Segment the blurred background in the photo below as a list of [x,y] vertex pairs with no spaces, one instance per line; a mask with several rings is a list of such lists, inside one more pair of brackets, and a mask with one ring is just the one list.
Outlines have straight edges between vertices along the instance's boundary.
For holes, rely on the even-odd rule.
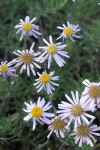
[[[100,7],[98,4],[100,0],[77,0],[74,2],[71,0],[0,0],[0,62],[6,60],[10,61],[16,57],[12,54],[14,50],[21,50],[29,48],[34,41],[36,42],[34,50],[38,52],[38,46],[43,46],[43,38],[46,38],[48,40],[49,35],[52,35],[55,42],[61,31],[57,29],[57,26],[60,26],[68,20],[71,24],[79,24],[81,29],[81,34],[82,38],[74,43],[68,39],[63,42],[67,44],[67,47],[64,49],[69,53],[70,57],[67,63],[62,69],[58,67],[55,62],[52,63],[50,71],[55,71],[55,75],[61,76],[59,82],[60,86],[56,88],[52,98],[54,106],[57,108],[58,103],[65,99],[64,93],[70,94],[71,90],[75,91],[78,90],[80,95],[84,88],[82,84],[83,79],[88,79],[93,82],[100,82]],[[15,79],[11,78],[4,82],[1,76],[0,79],[0,150],[42,150],[75,150],[100,150],[100,136],[98,140],[93,149],[85,145],[81,148],[74,144],[73,138],[67,135],[64,140],[67,144],[61,141],[53,134],[47,143],[47,136],[49,132],[47,129],[47,125],[42,126],[38,124],[34,133],[32,130],[32,121],[26,122],[23,121],[23,117],[27,114],[23,113],[24,101],[30,102],[30,100],[37,101],[38,96],[44,97],[49,102],[49,96],[43,91],[38,93],[33,85],[35,78],[32,74],[31,77],[27,77],[26,72]],[[33,37],[28,38],[24,38],[20,43],[19,39],[21,34],[16,34],[17,30],[13,27],[19,23],[20,18],[24,20],[27,15],[31,18],[37,17],[36,24],[40,25],[40,32],[43,34],[37,40]],[[100,126],[100,109],[94,113],[96,117],[95,123]],[[41,65],[42,69],[37,71],[42,72],[45,66]]]

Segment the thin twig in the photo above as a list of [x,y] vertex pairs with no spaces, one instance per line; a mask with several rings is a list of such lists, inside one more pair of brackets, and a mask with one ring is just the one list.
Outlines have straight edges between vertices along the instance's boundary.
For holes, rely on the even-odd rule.
[[68,144],[64,141],[62,139],[58,138],[60,142],[61,141],[63,144],[68,146]]
[[47,141],[45,143],[41,144],[38,145],[39,149],[40,150],[41,150],[41,148],[45,146],[48,142],[48,138]]
[[63,150],[62,149],[65,144],[63,142],[59,150]]
[[16,137],[16,136],[22,132],[22,130],[20,131],[15,135],[9,138],[7,138],[1,137],[0,140],[7,141],[5,140],[10,140]]

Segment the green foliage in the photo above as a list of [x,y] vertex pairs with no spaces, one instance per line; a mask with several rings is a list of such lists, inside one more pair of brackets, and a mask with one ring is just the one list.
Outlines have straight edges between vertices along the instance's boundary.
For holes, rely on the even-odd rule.
[[6,116],[8,117],[3,117],[0,121],[0,132],[1,134],[5,134],[6,132],[6,134],[10,132],[11,128],[11,117],[9,116],[10,117]]
[[[82,81],[87,78],[91,81],[96,82],[100,82],[100,11],[99,0],[76,0],[74,4],[71,0],[9,0],[1,0],[0,3],[0,61],[8,60],[9,61],[14,58],[13,51],[18,49],[22,50],[30,47],[33,41],[36,42],[35,46],[35,50],[38,51],[38,47],[43,45],[42,37],[48,39],[49,34],[53,36],[55,43],[57,38],[61,32],[56,28],[69,20],[73,24],[79,24],[81,28],[81,33],[82,38],[74,43],[69,40],[61,41],[67,44],[67,47],[64,49],[69,52],[70,58],[68,60],[66,65],[62,68],[58,67],[54,61],[51,66],[51,71],[54,70],[56,75],[60,75],[59,85],[53,95],[52,100],[55,107],[57,108],[58,103],[65,99],[64,93],[66,93],[70,95],[70,91],[74,91],[78,90],[80,95],[84,88]],[[21,75],[19,75],[19,78],[13,79],[8,79],[7,81],[3,81],[2,77],[0,77],[0,117],[1,115],[0,124],[0,150],[4,148],[6,150],[14,150],[19,149],[28,150],[32,149],[33,150],[41,149],[46,150],[66,150],[74,149],[77,150],[92,150],[90,147],[85,145],[81,148],[74,144],[73,138],[66,135],[66,138],[64,140],[65,144],[53,135],[52,135],[50,140],[46,143],[48,131],[46,126],[37,125],[36,129],[33,133],[32,129],[32,121],[26,122],[23,121],[23,117],[26,115],[23,111],[24,105],[24,101],[30,102],[30,100],[37,101],[38,96],[44,97],[49,102],[49,97],[43,90],[38,94],[33,84],[36,78],[33,76],[27,77],[25,72]],[[32,18],[37,17],[36,23],[40,26],[40,31],[42,32],[42,36],[37,40],[32,37],[30,38],[24,38],[20,43],[19,40],[20,34],[17,35],[14,26],[19,23],[20,18],[24,19],[27,14]],[[100,126],[100,114],[99,109],[95,115],[97,117],[95,121]],[[93,149],[98,149],[100,146],[100,138],[98,138],[98,142]],[[40,71],[41,73],[45,67],[43,65]],[[39,148],[39,144],[43,143],[45,144]],[[7,140],[9,144],[8,147]],[[3,140],[6,139],[6,142]]]

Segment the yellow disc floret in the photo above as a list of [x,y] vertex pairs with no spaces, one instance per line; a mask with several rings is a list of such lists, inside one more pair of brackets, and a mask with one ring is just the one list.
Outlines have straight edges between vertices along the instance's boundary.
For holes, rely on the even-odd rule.
[[63,129],[65,124],[64,121],[59,118],[55,119],[54,120],[52,123],[53,128],[58,129]]
[[42,74],[40,78],[41,82],[45,84],[49,82],[50,80],[50,75],[46,73],[45,73],[43,74]]
[[32,108],[31,113],[33,117],[38,118],[42,115],[42,109],[40,107],[36,106]]
[[63,31],[66,36],[71,36],[73,33],[73,29],[70,27],[66,27],[66,29],[65,27]]
[[89,93],[91,97],[95,98],[99,98],[100,96],[100,86],[99,86],[94,85],[89,88]]
[[27,32],[31,30],[32,28],[32,24],[28,22],[25,22],[22,26],[23,30]]
[[47,48],[47,50],[49,54],[53,54],[57,52],[57,49],[55,45],[54,44],[50,44]]
[[89,127],[85,125],[81,125],[77,128],[78,130],[78,135],[81,136],[88,136],[90,131]]
[[72,110],[71,110],[73,115],[76,116],[81,115],[83,111],[82,107],[78,104],[76,104],[72,106]]
[[1,65],[0,68],[0,72],[5,73],[9,72],[8,71],[8,67],[5,63],[4,65]]
[[30,64],[32,62],[33,58],[33,56],[29,53],[27,53],[23,55],[22,58],[22,62],[26,64]]

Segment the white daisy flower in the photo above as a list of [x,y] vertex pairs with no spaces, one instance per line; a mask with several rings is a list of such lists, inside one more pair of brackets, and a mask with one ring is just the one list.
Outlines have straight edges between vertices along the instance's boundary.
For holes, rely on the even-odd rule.
[[62,25],[63,27],[58,26],[57,28],[63,30],[63,31],[59,37],[56,39],[59,39],[63,37],[63,39],[67,38],[71,38],[69,39],[72,40],[74,42],[75,42],[74,38],[81,38],[81,36],[75,34],[81,30],[79,27],[79,25],[75,25],[71,24],[67,21],[67,26],[64,24]]
[[81,102],[79,98],[79,94],[77,90],[75,95],[71,90],[72,100],[66,93],[65,95],[67,99],[70,103],[62,101],[61,104],[58,104],[58,108],[61,109],[56,112],[61,114],[59,116],[63,119],[67,118],[68,116],[69,120],[68,125],[69,126],[73,120],[74,122],[74,128],[76,128],[78,123],[82,123],[80,122],[85,121],[87,123],[89,123],[88,118],[87,120],[87,116],[89,118],[95,118],[95,117],[85,112],[90,110],[88,108],[87,102]]
[[1,62],[0,69],[0,76],[1,74],[4,78],[5,80],[8,76],[11,77],[18,77],[18,74],[17,76],[15,68],[12,67],[12,63],[11,62],[3,61],[5,62]]
[[52,94],[52,90],[54,90],[56,89],[52,86],[58,86],[60,85],[54,82],[55,81],[59,80],[59,76],[53,76],[55,72],[53,71],[48,74],[45,70],[41,75],[38,71],[37,73],[39,76],[39,78],[35,80],[37,82],[34,84],[32,84],[36,86],[36,90],[37,89],[39,90],[36,92],[40,92],[43,88],[47,93],[48,94]]
[[13,64],[16,64],[15,67],[20,66],[22,66],[20,70],[20,74],[21,72],[22,74],[23,70],[27,70],[27,75],[30,76],[30,69],[35,77],[36,74],[34,68],[34,66],[40,69],[42,68],[35,62],[39,62],[38,59],[38,55],[40,55],[40,52],[35,53],[33,49],[35,43],[33,43],[30,48],[30,50],[25,50],[19,51],[21,50],[15,50],[13,53],[19,57],[16,58],[12,60]]
[[52,113],[45,112],[48,111],[52,106],[50,102],[48,102],[45,106],[45,101],[43,97],[41,100],[41,97],[39,97],[37,103],[32,103],[32,102],[31,100],[29,105],[27,102],[24,102],[24,104],[25,104],[27,108],[22,110],[24,111],[29,114],[25,117],[24,118],[24,119],[22,120],[27,121],[31,119],[33,120],[33,126],[32,130],[35,130],[36,126],[36,122],[38,122],[43,125],[45,123],[46,124],[50,124],[51,122],[48,118],[48,117],[52,117],[56,116]]
[[[81,147],[83,143],[87,143],[86,144],[91,146],[92,148],[95,142],[96,144],[96,140],[93,135],[100,136],[100,125],[99,127],[96,125],[91,125],[91,123],[92,123],[94,119],[91,119],[90,123],[88,124],[84,123],[80,124],[78,124],[78,126],[71,135],[73,136],[74,134],[75,138],[75,144],[79,143],[79,147]],[[99,133],[95,132],[98,131],[99,131],[99,132]]]
[[48,46],[40,47],[38,48],[41,49],[45,52],[40,56],[41,60],[41,63],[45,61],[47,58],[48,60],[48,68],[49,70],[52,60],[53,59],[54,59],[58,65],[60,67],[64,66],[65,62],[66,63],[61,57],[61,56],[69,58],[69,56],[67,52],[62,50],[68,45],[61,45],[61,42],[60,42],[56,44],[53,43],[52,36],[49,36],[49,39],[50,43],[48,43],[44,38],[43,40],[47,45]]
[[89,108],[91,111],[95,111],[96,109],[95,108],[96,104],[99,109],[100,107],[100,82],[98,83],[90,82],[89,80],[85,79],[82,83],[86,86],[83,92],[82,91],[82,96],[81,100],[83,101],[87,101],[89,104]]
[[50,132],[48,136],[46,137],[49,138],[53,132],[55,133],[58,138],[61,138],[59,137],[64,138],[64,134],[67,130],[67,133],[70,129],[67,127],[68,121],[67,119],[62,119],[58,116],[55,117],[55,118],[51,120],[51,124],[48,128],[49,131],[50,129]]
[[22,40],[23,36],[35,36],[33,37],[38,38],[39,35],[41,35],[41,33],[37,31],[39,31],[39,26],[38,26],[32,23],[37,19],[35,18],[33,18],[30,22],[30,17],[28,16],[27,15],[24,22],[21,18],[20,21],[20,23],[19,24],[15,26],[15,28],[19,28],[17,32],[16,33],[22,32],[21,33],[20,42]]

